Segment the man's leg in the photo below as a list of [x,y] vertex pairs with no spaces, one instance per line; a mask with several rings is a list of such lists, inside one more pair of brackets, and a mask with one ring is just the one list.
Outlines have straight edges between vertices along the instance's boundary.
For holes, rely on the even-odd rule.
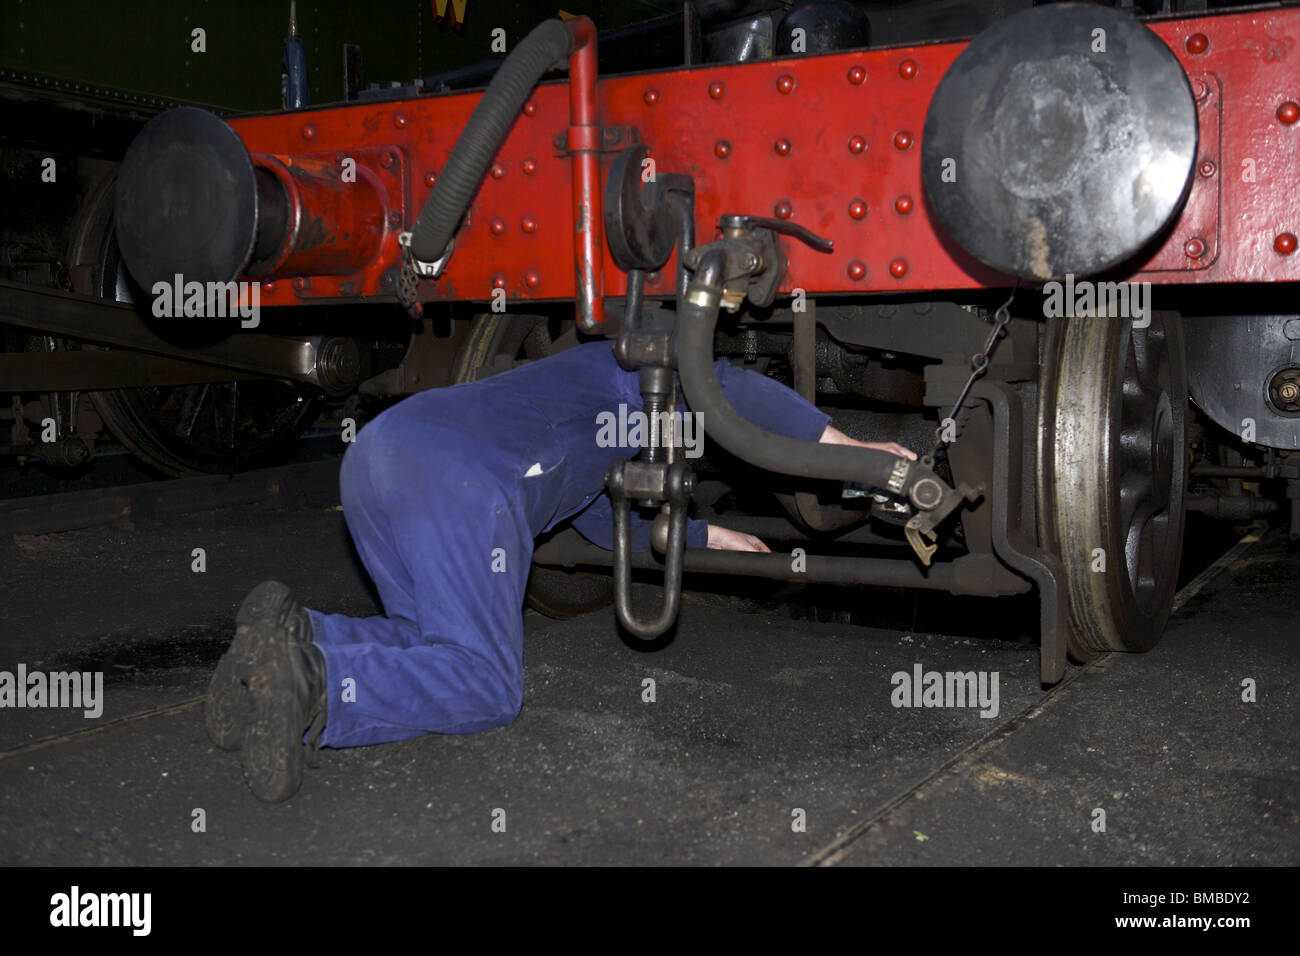
[[490,435],[460,436],[440,423],[437,404],[408,400],[369,425],[346,455],[340,479],[345,515],[359,552],[380,593],[387,615],[363,619],[304,610],[281,585],[268,582],[252,592],[241,607],[237,636],[213,677],[207,721],[214,740],[231,750],[243,743],[245,774],[261,799],[283,800],[297,790],[301,780],[302,738],[309,725],[325,745],[350,746],[400,739],[430,732],[468,732],[505,724],[516,717],[522,701],[522,603],[533,543],[520,508],[497,475],[475,463]]
[[322,743],[335,748],[396,740],[431,732],[470,732],[506,724],[517,716],[522,700],[522,607],[533,542],[517,503],[510,500],[498,478],[475,464],[474,444],[493,440],[484,434],[472,441],[431,421],[414,402],[409,412],[400,405],[367,427],[347,454],[340,480],[344,511],[355,545],[382,598],[386,617],[356,618],[309,611],[316,643],[324,653],[328,675],[329,712]]

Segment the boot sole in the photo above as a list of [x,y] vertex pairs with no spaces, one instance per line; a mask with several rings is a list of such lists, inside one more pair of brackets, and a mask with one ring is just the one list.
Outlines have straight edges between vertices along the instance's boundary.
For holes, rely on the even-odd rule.
[[227,652],[222,656],[210,683],[205,711],[205,724],[210,738],[217,747],[226,751],[237,751],[242,747],[253,712],[253,703],[246,681],[240,673],[265,655],[266,649],[279,634],[292,607],[291,592],[285,584],[268,580],[257,586],[245,597],[236,615],[236,633]]
[[278,645],[264,647],[263,654],[244,671],[252,708],[241,749],[241,761],[246,781],[257,798],[265,802],[279,803],[294,795],[301,786],[306,746],[303,741],[305,717],[301,714],[293,689],[293,668],[290,656],[298,652],[285,637]]

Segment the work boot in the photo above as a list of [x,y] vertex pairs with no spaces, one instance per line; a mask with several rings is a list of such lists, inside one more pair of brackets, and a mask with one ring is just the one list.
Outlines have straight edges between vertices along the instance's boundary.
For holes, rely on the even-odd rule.
[[[255,796],[267,802],[280,802],[294,795],[301,785],[304,761],[318,767],[319,742],[327,716],[325,659],[319,647],[309,640],[300,643],[291,639],[291,628],[282,625],[260,646],[257,658],[236,668],[246,688],[249,707],[241,755],[244,775]],[[303,613],[297,602],[287,598],[295,613]]]
[[287,631],[290,642],[299,644],[310,643],[312,639],[310,623],[305,611],[292,596],[287,586],[275,581],[268,581],[256,586],[245,598],[236,615],[237,631],[228,650],[222,657],[210,683],[205,716],[209,736],[219,748],[229,751],[238,750],[243,744],[252,706],[247,686],[239,674],[261,656],[267,643],[278,640],[281,631]]

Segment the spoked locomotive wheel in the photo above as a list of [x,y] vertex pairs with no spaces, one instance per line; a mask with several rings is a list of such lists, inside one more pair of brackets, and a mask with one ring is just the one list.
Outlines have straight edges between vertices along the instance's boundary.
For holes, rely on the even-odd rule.
[[[560,322],[540,316],[510,316],[490,313],[477,316],[457,356],[452,372],[452,383],[468,382],[508,369],[517,361],[539,359],[560,350],[575,341],[572,321]],[[594,611],[612,602],[612,579],[609,575],[534,566],[531,571],[526,593],[527,605],[549,617],[563,619]]]
[[1132,321],[1118,317],[1050,319],[1040,404],[1040,514],[1045,537],[1065,566],[1071,623],[1069,654],[1081,663],[1107,650],[1146,651],[1159,641],[1170,613],[1178,575],[1184,528],[1187,385],[1181,319],[1173,313],[1153,313],[1148,328],[1134,328]]
[[[221,473],[277,464],[285,460],[318,412],[319,392],[307,385],[271,379],[247,379],[240,381],[130,388],[87,393],[111,433],[134,455],[158,471],[175,476]],[[87,206],[68,253],[71,264],[93,265],[93,295],[130,303],[137,294],[122,263],[112,228],[113,177],[109,177]]]

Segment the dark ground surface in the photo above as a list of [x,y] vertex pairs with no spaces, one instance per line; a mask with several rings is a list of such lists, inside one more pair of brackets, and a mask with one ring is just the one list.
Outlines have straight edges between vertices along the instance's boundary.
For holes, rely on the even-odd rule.
[[[1296,748],[1300,560],[1269,535],[1189,601],[1152,654],[1110,656],[1048,695],[1037,682],[1037,646],[1023,633],[1024,605],[1009,601],[950,602],[871,591],[852,596],[855,620],[877,620],[877,626],[794,618],[789,604],[689,593],[675,640],[651,653],[621,641],[608,608],[565,623],[527,616],[525,711],[512,726],[472,736],[439,736],[324,754],[297,796],[281,806],[263,806],[245,789],[236,756],[215,750],[205,735],[199,698],[230,637],[234,612],[245,591],[268,576],[285,580],[312,606],[364,616],[378,610],[347,542],[340,512],[321,507],[279,512],[250,507],[174,518],[162,525],[100,528],[0,540],[0,669],[103,670],[106,710],[97,721],[70,710],[0,710],[0,863],[117,864],[264,863],[899,864],[1294,864],[1300,860],[1300,760]],[[889,675],[920,663],[925,669],[998,671],[1001,712],[986,720],[973,709],[895,709]],[[195,546],[207,550],[207,573],[189,570]],[[1241,702],[1242,679],[1258,682],[1258,702]],[[656,702],[642,701],[644,679],[656,680]],[[1106,811],[1106,832],[1092,830],[1096,807]],[[791,829],[796,809],[806,813],[806,833]],[[198,808],[206,815],[206,833],[190,827]],[[491,829],[497,809],[505,810],[506,832]]]

